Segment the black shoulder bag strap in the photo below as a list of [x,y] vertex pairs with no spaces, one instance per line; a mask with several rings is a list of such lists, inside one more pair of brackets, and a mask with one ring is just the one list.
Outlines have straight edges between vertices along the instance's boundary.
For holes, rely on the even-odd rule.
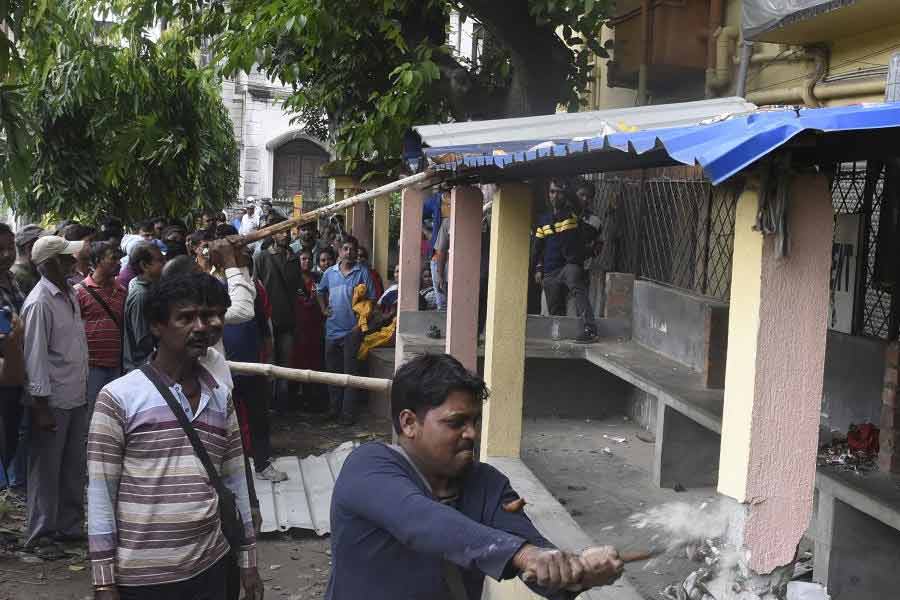
[[119,363],[120,372],[124,372],[124,325],[119,320],[109,306],[98,293],[88,286],[82,283],[78,285],[87,292],[105,311],[111,319],[120,330],[120,352]]
[[237,551],[244,543],[244,535],[243,524],[238,513],[235,494],[225,487],[221,479],[196,431],[185,415],[184,411],[170,390],[161,380],[150,364],[144,364],[139,368],[142,372],[155,386],[166,402],[190,441],[196,455],[203,465],[218,496],[218,505],[222,530],[233,552]]
[[90,287],[80,283],[80,287],[90,294],[95,301],[102,307],[114,323],[121,329],[122,325],[119,320],[119,319],[113,312],[109,306],[102,298],[99,294]]

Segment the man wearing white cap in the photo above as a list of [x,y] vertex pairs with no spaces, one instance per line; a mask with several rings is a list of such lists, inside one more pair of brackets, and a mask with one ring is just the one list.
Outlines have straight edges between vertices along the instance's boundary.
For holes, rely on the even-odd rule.
[[83,247],[83,242],[66,240],[57,236],[45,236],[37,239],[32,250],[32,259],[42,277],[23,303],[22,315],[25,325],[24,345],[28,392],[31,398],[32,430],[28,469],[27,524],[26,547],[34,548],[42,538],[53,538],[59,541],[83,540],[83,505],[86,471],[85,438],[89,423],[86,399],[86,384],[88,373],[88,348],[77,296],[67,280]]

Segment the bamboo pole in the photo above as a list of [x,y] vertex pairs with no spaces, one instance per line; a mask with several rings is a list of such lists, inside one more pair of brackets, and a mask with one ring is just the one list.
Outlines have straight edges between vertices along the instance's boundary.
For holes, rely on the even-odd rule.
[[260,375],[272,378],[283,379],[305,383],[315,383],[343,387],[348,387],[378,392],[390,392],[392,383],[390,379],[385,379],[316,371],[303,369],[294,369],[267,364],[238,362],[228,361],[228,365],[233,373],[244,375]]
[[430,171],[425,171],[398,180],[351,197],[331,204],[276,224],[258,230],[238,238],[234,243],[241,244],[250,244],[280,232],[287,231],[302,224],[315,221],[322,216],[343,210],[358,204],[383,195],[387,195],[425,182],[436,175]]

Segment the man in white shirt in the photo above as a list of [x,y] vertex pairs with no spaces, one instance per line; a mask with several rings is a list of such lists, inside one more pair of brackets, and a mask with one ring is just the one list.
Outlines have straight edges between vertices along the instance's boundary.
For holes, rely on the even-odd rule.
[[248,235],[259,228],[259,216],[256,212],[256,206],[254,202],[254,198],[252,196],[247,198],[247,201],[245,206],[246,211],[241,220],[241,225],[239,231],[239,235]]

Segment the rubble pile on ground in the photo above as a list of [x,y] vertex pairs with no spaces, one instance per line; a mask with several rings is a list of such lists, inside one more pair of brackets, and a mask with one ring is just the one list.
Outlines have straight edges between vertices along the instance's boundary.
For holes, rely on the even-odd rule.
[[859,426],[852,425],[846,437],[841,436],[834,439],[831,443],[821,446],[818,454],[817,461],[818,466],[828,466],[838,470],[855,472],[860,474],[877,470],[878,442],[878,429],[868,424]]

